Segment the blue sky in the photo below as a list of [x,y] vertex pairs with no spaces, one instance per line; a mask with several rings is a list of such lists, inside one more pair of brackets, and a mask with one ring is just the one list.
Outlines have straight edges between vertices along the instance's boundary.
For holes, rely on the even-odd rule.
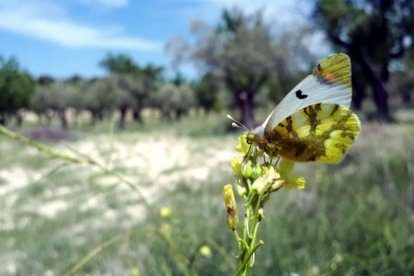
[[[14,56],[18,59],[21,65],[35,76],[45,74],[60,78],[65,78],[77,74],[87,77],[99,76],[105,73],[97,64],[108,52],[130,54],[138,64],[153,63],[170,67],[170,59],[164,49],[165,43],[173,37],[178,36],[189,39],[191,35],[189,29],[190,22],[196,19],[201,19],[215,26],[223,8],[237,5],[248,13],[261,8],[269,21],[280,26],[290,26],[301,20],[300,9],[300,1],[232,0],[96,0],[0,0],[0,54],[7,57]],[[182,69],[189,74],[195,74],[195,69],[188,67]]]

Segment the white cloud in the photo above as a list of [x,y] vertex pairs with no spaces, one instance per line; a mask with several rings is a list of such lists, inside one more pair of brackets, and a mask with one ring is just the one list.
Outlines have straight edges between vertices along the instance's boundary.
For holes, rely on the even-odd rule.
[[127,0],[77,0],[79,3],[91,5],[102,5],[107,7],[111,7],[118,8],[127,6],[129,1]]
[[[0,0],[0,29],[51,42],[67,47],[78,48],[110,48],[121,49],[144,50],[159,50],[159,45],[155,42],[122,34],[119,28],[111,26],[99,27],[99,28],[80,24],[68,18],[63,8],[52,3],[44,1],[40,6],[39,2],[25,1],[19,1],[19,4]],[[123,2],[120,0],[100,0],[98,1],[117,2]]]

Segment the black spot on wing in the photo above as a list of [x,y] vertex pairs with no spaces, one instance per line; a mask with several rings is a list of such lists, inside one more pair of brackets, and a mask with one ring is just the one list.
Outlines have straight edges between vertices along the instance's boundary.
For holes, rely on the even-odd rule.
[[295,93],[297,98],[300,99],[304,99],[308,97],[308,95],[304,94],[303,93],[301,90],[297,90]]

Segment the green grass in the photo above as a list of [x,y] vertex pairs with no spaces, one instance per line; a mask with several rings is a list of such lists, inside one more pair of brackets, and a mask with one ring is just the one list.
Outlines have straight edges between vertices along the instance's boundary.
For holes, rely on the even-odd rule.
[[[313,164],[297,166],[296,170],[307,178],[306,190],[299,191],[282,190],[272,195],[265,209],[265,220],[258,236],[266,242],[256,255],[253,275],[359,275],[414,275],[414,146],[412,124],[390,125],[363,124],[363,131],[343,163],[336,165]],[[182,275],[182,270],[169,252],[168,245],[157,232],[161,229],[147,216],[139,198],[116,180],[86,166],[65,165],[60,160],[52,160],[15,142],[0,138],[0,209],[0,275],[40,275],[50,272],[60,275],[66,272],[95,247],[116,236],[133,231],[103,250],[82,268],[81,274],[102,275],[126,275],[137,267],[142,275]],[[225,211],[222,196],[223,185],[232,182],[231,170],[227,156],[237,142],[237,135],[224,134],[226,120],[212,113],[207,120],[197,116],[169,123],[152,120],[143,125],[132,125],[124,132],[110,132],[111,124],[107,122],[92,129],[82,128],[75,130],[78,141],[49,143],[54,147],[66,150],[67,146],[96,155],[141,187],[156,210],[168,205],[174,213],[170,219],[161,219],[164,231],[168,230],[179,251],[190,261],[191,269],[202,275],[228,275],[233,272],[237,247],[231,233],[225,226]],[[201,245],[208,245],[213,253],[211,257],[203,257],[197,252]]]

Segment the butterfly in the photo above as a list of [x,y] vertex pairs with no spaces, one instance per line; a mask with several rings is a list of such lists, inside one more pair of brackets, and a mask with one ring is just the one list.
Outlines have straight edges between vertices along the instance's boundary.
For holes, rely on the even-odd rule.
[[351,79],[351,64],[349,56],[343,53],[339,53],[331,56],[320,62],[306,78],[293,88],[269,115],[262,125],[256,128],[247,135],[247,142],[257,146],[271,157],[280,156],[294,161],[305,162],[317,161],[333,163],[338,162],[342,159],[360,131],[360,123],[357,115],[350,110],[352,92]]

